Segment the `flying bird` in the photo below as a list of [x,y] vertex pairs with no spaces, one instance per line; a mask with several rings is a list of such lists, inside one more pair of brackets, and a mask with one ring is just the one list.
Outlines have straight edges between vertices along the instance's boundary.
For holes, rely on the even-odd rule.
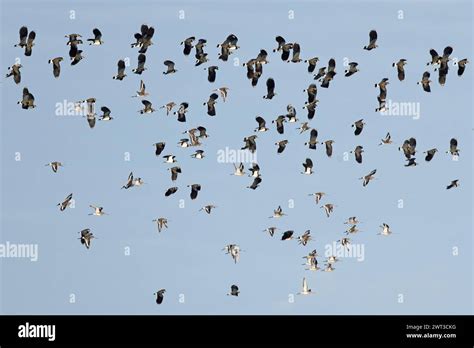
[[[117,75],[113,76],[113,79],[120,80],[120,81],[124,79],[127,75],[125,73],[125,67],[126,69],[125,61],[121,59],[121,60],[118,61],[117,66]],[[137,92],[137,96],[138,94],[140,92]],[[140,82],[143,83],[143,81]],[[143,87],[144,89],[144,86]]]
[[132,69],[132,71],[133,73],[141,75],[141,73],[148,69],[145,66],[146,58],[145,54],[141,53],[138,57],[138,63],[136,68]]
[[159,234],[161,232],[163,228],[168,228],[168,222],[167,218],[161,217],[153,220],[152,221],[152,222],[156,222]]
[[400,59],[397,63],[393,63],[392,66],[397,68],[397,75],[399,80],[402,81],[405,79],[405,72],[404,67],[407,63],[406,59]]
[[166,75],[170,74],[175,73],[179,70],[175,69],[175,63],[173,61],[169,60],[165,60],[163,64],[167,67],[167,70],[162,74]]
[[100,30],[96,28],[93,29],[94,38],[92,39],[87,39],[87,40],[89,43],[89,45],[102,45],[104,42],[100,39],[102,38],[102,34]]
[[368,45],[363,47],[364,49],[369,51],[378,47],[377,43],[376,45],[377,37],[377,31],[375,30],[371,30],[369,33],[369,43]]
[[237,285],[232,285],[231,287],[231,291],[226,295],[233,296],[237,296],[235,297],[239,296],[240,291]]
[[[21,74],[20,70],[23,66],[21,64],[17,63],[8,68],[9,72],[10,73],[6,74],[6,78],[13,76],[13,79],[16,84],[19,84],[21,81]],[[49,62],[51,62],[50,60]]]
[[430,77],[430,73],[427,71],[426,71],[423,73],[422,80],[416,83],[419,85],[421,84],[424,91],[427,92],[431,92],[430,82],[431,83]]
[[290,230],[289,230],[287,231],[286,231],[282,234],[281,241],[287,241],[293,239],[293,237],[294,231]]
[[48,60],[48,64],[52,64],[53,68],[53,75],[55,78],[59,78],[61,69],[60,64],[61,61],[63,61],[63,57],[58,57]]
[[166,291],[165,289],[161,289],[152,295],[156,295],[156,302],[158,305],[162,304],[162,303],[164,299],[164,295]]
[[364,187],[367,186],[370,181],[375,179],[376,169],[374,169],[368,174],[363,177],[359,178],[359,180],[362,180],[363,178],[363,185]]
[[194,184],[186,186],[191,188],[190,198],[193,200],[197,198],[198,194],[198,193],[201,189],[201,185],[199,184]]
[[356,136],[360,135],[362,131],[365,124],[365,122],[363,122],[363,119],[361,119],[353,123],[352,127],[355,128],[354,133]]
[[449,190],[450,189],[454,187],[458,187],[459,185],[459,180],[458,179],[451,181],[451,183],[445,188]]
[[36,107],[35,103],[34,105],[35,99],[32,93],[29,92],[28,88],[24,87],[26,88],[23,88],[23,93],[22,100],[17,102],[17,104],[21,104],[22,109],[29,110],[27,109],[32,109]]
[[89,249],[91,244],[91,240],[95,238],[95,236],[90,231],[88,228],[81,231],[80,230],[81,237],[79,238],[81,242],[81,244],[85,245],[87,249]]
[[306,158],[305,162],[302,164],[304,168],[304,172],[301,173],[303,174],[309,175],[313,174],[313,163],[311,159],[310,158]]
[[63,166],[61,162],[53,161],[55,162],[51,162],[45,165],[46,166],[50,166],[53,172],[56,173],[58,171],[59,167],[62,167]]
[[305,277],[304,279],[303,277],[302,291],[296,294],[301,295],[306,295],[313,294],[312,290],[308,288],[307,282]]
[[72,200],[73,194],[71,193],[65,198],[63,202],[56,204],[60,207],[60,211],[64,211],[66,208],[70,206]]
[[274,91],[275,89],[275,82],[273,78],[268,78],[266,83],[267,89],[267,94],[262,98],[271,100],[276,94]]
[[345,77],[347,77],[351,76],[360,70],[357,68],[358,64],[357,62],[350,62],[347,64],[349,64],[348,68],[345,71]]

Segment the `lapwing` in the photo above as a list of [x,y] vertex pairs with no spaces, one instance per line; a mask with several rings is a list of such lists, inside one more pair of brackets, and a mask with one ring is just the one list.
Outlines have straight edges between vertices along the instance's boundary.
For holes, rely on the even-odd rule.
[[92,39],[87,39],[87,40],[89,43],[89,45],[101,45],[104,43],[101,38],[102,38],[102,34],[100,30],[98,28],[94,28],[93,30],[94,38]]
[[32,109],[36,107],[35,103],[35,99],[32,93],[29,92],[28,88],[24,87],[26,88],[23,88],[23,93],[22,100],[17,102],[17,104],[21,104],[22,109],[29,110],[27,109]]
[[152,103],[150,101],[146,100],[142,100],[142,105],[143,103],[144,107],[143,109],[139,110],[139,113],[143,115],[144,114],[149,114],[155,112],[155,110],[152,106]]
[[141,81],[140,79],[140,86],[139,91],[136,92],[136,95],[132,96],[133,97],[144,97],[149,95],[149,94],[146,90],[146,86],[142,79]]
[[328,203],[324,205],[319,208],[324,208],[325,213],[328,218],[329,218],[332,213],[333,213],[334,207],[337,207],[334,204]]
[[219,92],[222,98],[223,102],[225,102],[228,95],[228,91],[231,90],[227,87],[221,87],[213,91]]
[[180,105],[178,110],[173,113],[173,114],[177,115],[177,118],[178,122],[186,122],[186,114],[188,110],[189,104],[186,102],[182,102]]
[[307,145],[309,149],[311,149],[315,150],[318,142],[317,140],[318,132],[315,128],[313,128],[310,133],[310,140],[304,144],[305,146]]
[[94,210],[94,212],[89,214],[90,215],[96,216],[109,215],[103,211],[103,207],[91,205],[88,206]]
[[333,140],[328,140],[320,144],[324,144],[325,146],[326,154],[328,157],[332,157],[333,151],[333,144],[336,142]]
[[258,122],[258,126],[255,130],[255,132],[265,132],[269,130],[270,129],[266,127],[266,121],[260,116],[258,116],[254,119]]
[[204,211],[208,214],[211,214],[211,211],[217,207],[211,204],[210,204],[208,205],[207,205],[201,208],[199,211]]
[[313,163],[311,159],[310,158],[306,158],[305,162],[302,164],[304,168],[304,172],[301,173],[303,174],[309,175],[313,174]]
[[369,44],[367,45],[362,48],[369,51],[378,47],[377,43],[376,45],[377,37],[377,31],[375,30],[371,30],[369,33]]
[[196,152],[190,156],[196,159],[203,159],[205,157],[204,152],[203,150],[196,150]]
[[166,75],[170,74],[175,73],[179,70],[175,69],[175,63],[173,61],[169,60],[165,60],[163,64],[167,67],[167,70],[162,74]]
[[450,184],[446,187],[446,189],[450,189],[454,187],[458,187],[460,184],[459,185],[459,181],[457,178],[456,180],[452,180]]
[[263,232],[267,232],[269,233],[271,237],[273,237],[275,232],[278,228],[276,227],[268,227],[267,229],[263,230]]
[[307,92],[308,101],[307,102],[308,104],[314,102],[312,101],[316,100],[317,92],[317,88],[316,84],[313,83],[309,85],[307,89],[303,90],[303,92]]
[[255,140],[257,139],[257,135],[250,135],[252,136],[245,137],[243,141],[245,142],[245,145],[240,149],[243,150],[248,149],[251,153],[255,153],[255,152],[257,148],[256,142]]
[[182,173],[181,168],[179,166],[175,166],[167,169],[171,172],[171,179],[172,181],[176,181],[178,177],[178,174]]
[[351,76],[360,70],[357,68],[358,64],[357,62],[350,62],[347,64],[349,64],[348,68],[345,71],[345,77],[347,77]]
[[214,83],[216,79],[216,74],[219,69],[218,66],[210,66],[206,68],[203,69],[208,70],[208,76],[207,78],[210,83]]
[[155,148],[155,154],[156,156],[160,156],[164,149],[166,145],[166,143],[164,142],[158,142],[153,145]]
[[266,83],[267,89],[267,94],[262,98],[270,100],[277,94],[274,92],[275,88],[275,82],[273,78],[268,78]]
[[55,161],[53,162],[51,162],[45,165],[46,166],[50,166],[53,172],[56,173],[58,171],[59,167],[63,167],[63,164],[61,162]]
[[193,36],[191,37],[190,37],[181,42],[180,45],[184,45],[183,52],[184,55],[187,56],[191,53],[193,47],[193,42],[195,41],[195,37]]
[[138,63],[136,68],[132,69],[132,71],[133,73],[141,75],[147,69],[145,66],[146,58],[145,54],[141,53],[138,57]]
[[367,186],[370,181],[375,179],[376,169],[374,169],[368,174],[363,177],[359,178],[359,180],[362,180],[363,178],[363,185],[364,187]]
[[98,120],[103,121],[108,121],[113,120],[113,117],[111,115],[111,110],[107,107],[103,106],[102,108],[101,106],[101,112],[102,110],[103,114],[99,116],[101,118]]
[[60,207],[60,211],[64,211],[66,208],[70,206],[73,195],[72,193],[65,198],[63,202],[56,204]]
[[[8,68],[9,72],[10,73],[6,74],[6,78],[13,76],[13,79],[16,84],[19,84],[21,81],[21,74],[20,70],[23,66],[21,64],[17,63]],[[50,60],[49,62],[51,62]]]
[[48,60],[48,63],[53,65],[53,75],[55,78],[59,78],[61,69],[60,64],[63,60],[63,57],[58,57]]
[[262,182],[262,178],[260,177],[255,177],[251,185],[246,187],[254,190],[260,186],[258,185]]
[[360,119],[352,124],[352,127],[355,128],[354,133],[356,136],[360,135],[365,125],[365,123],[363,119]]
[[276,124],[276,126],[277,132],[280,134],[284,134],[284,122],[286,122],[286,120],[285,116],[281,115],[279,116],[278,116],[276,120],[274,120],[271,122]]
[[231,290],[230,293],[226,294],[229,296],[237,296],[235,297],[239,296],[240,291],[237,285],[236,286],[235,284],[231,286]]
[[186,186],[191,188],[190,198],[193,200],[197,198],[198,194],[201,189],[201,185],[199,184],[194,184]]
[[161,289],[156,292],[156,293],[152,294],[156,296],[156,302],[158,305],[162,304],[162,303],[164,299],[164,295],[166,291],[165,289]]
[[319,203],[322,198],[322,197],[326,195],[326,193],[322,192],[318,192],[314,193],[308,195],[310,196],[314,196],[315,198],[315,200],[316,204],[320,204]]
[[392,66],[397,68],[397,75],[399,80],[402,81],[405,79],[405,72],[404,67],[407,63],[406,59],[400,59],[397,63],[393,63]]
[[164,163],[175,163],[177,162],[176,157],[175,155],[166,155],[162,157],[166,160],[165,161]]
[[133,172],[130,172],[130,173],[127,180],[126,184],[122,186],[122,189],[128,189],[132,187],[133,187],[134,179]]
[[362,154],[364,151],[362,146],[359,145],[350,153],[354,153],[355,159],[357,163],[361,164],[362,162]]
[[297,130],[300,130],[299,134],[301,134],[310,129],[312,128],[310,127],[309,126],[308,122],[303,122],[300,127],[297,128]]
[[308,73],[313,73],[317,64],[317,63],[319,60],[319,58],[318,57],[314,57],[307,60],[304,60],[304,63],[308,63],[308,67],[307,69]]
[[296,294],[301,295],[306,295],[313,294],[312,290],[308,288],[307,282],[305,277],[304,279],[303,277],[302,291]]
[[379,143],[379,146],[383,144],[390,144],[392,143],[391,136],[389,132],[388,131],[384,139],[381,139],[381,143]]
[[293,230],[289,230],[284,232],[283,233],[281,239],[281,241],[287,241],[293,239],[294,230],[293,232]]
[[[113,79],[120,80],[120,81],[124,79],[127,75],[125,74],[125,70],[126,64],[125,66],[125,61],[121,59],[121,60],[118,61],[117,66],[117,75],[113,76]],[[137,92],[137,96],[139,96],[139,92]]]
[[432,160],[436,152],[437,152],[439,151],[435,148],[431,149],[423,153],[426,153],[425,160],[426,161],[428,162]]
[[80,230],[81,237],[79,238],[81,242],[81,244],[85,245],[87,249],[89,249],[91,244],[91,240],[95,238],[97,238],[92,234],[94,233],[91,233],[89,228],[88,228],[81,231]]
[[157,219],[152,220],[152,222],[156,222],[159,234],[163,228],[168,228],[168,222],[167,218],[161,217],[159,218],[155,218]]
[[273,214],[274,215],[268,218],[281,218],[281,217],[286,215],[287,214],[283,213],[281,206],[278,206],[278,208],[274,210]]
[[160,107],[160,109],[166,108],[166,115],[170,115],[169,114],[176,105],[176,103],[172,102],[170,102]]
[[431,83],[430,77],[430,73],[427,71],[426,71],[423,73],[422,80],[416,83],[419,85],[421,84],[424,91],[427,92],[431,92],[430,82]]
[[274,144],[278,146],[277,153],[280,154],[285,150],[287,143],[288,145],[288,140],[284,140],[280,141]]
[[351,244],[351,240],[349,238],[345,237],[346,238],[343,238],[337,241],[338,242],[340,242],[342,246],[348,249],[349,249]]
[[204,103],[203,104],[203,105],[207,105],[207,114],[210,116],[215,116],[216,114],[216,112],[215,105],[218,98],[218,94],[214,93],[212,93],[209,97],[208,101]]
[[233,164],[234,168],[234,173],[230,175],[238,176],[242,176],[245,175],[245,170],[244,165],[241,161],[240,164],[237,166],[235,163]]
[[458,142],[456,138],[451,138],[450,141],[450,147],[448,151],[446,151],[446,153],[450,153],[453,156],[459,156],[459,152],[460,150],[458,148]]
[[379,227],[383,229],[382,230],[380,233],[377,234],[380,235],[387,236],[393,233],[390,229],[389,225],[385,223],[384,223]]
[[169,187],[165,193],[165,197],[167,197],[177,192],[178,188],[179,187],[170,187],[170,189]]
[[456,64],[456,62],[453,64],[458,66],[457,74],[458,76],[462,76],[465,70],[466,64],[470,63],[469,62],[468,59],[461,59],[463,60],[459,60]]
[[253,164],[252,162],[252,167],[249,168],[249,169],[251,173],[248,175],[251,177],[260,177],[260,168],[258,164],[254,162]]
[[311,239],[311,237],[310,230],[306,230],[303,234],[304,235],[298,236],[297,241],[298,239],[299,244],[303,244],[301,245],[306,246],[307,244]]

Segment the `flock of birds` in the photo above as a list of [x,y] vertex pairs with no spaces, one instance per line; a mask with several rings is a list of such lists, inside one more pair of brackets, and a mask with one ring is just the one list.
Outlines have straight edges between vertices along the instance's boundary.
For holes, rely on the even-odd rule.
[[[309,124],[314,117],[319,101],[317,97],[318,88],[329,88],[337,76],[335,59],[331,58],[325,67],[319,67],[315,73],[319,60],[318,56],[302,60],[300,44],[293,42],[288,42],[281,36],[277,36],[273,53],[279,54],[284,63],[307,63],[307,72],[313,75],[314,81],[303,92],[307,93],[307,101],[302,108],[307,110],[307,120],[298,127],[299,134],[309,132],[309,139],[303,144],[314,151],[319,144],[324,145],[327,157],[332,157],[334,140],[320,141],[318,131]],[[138,49],[137,66],[130,71],[134,74],[141,75],[147,70],[147,51],[153,44],[154,28],[143,24],[130,47]],[[433,67],[438,74],[438,82],[442,87],[446,82],[453,48],[448,45],[440,56],[434,48],[429,51],[431,58],[427,65]],[[195,67],[209,62],[206,39],[190,37],[181,42],[185,57],[195,51]],[[243,64],[252,86],[256,87],[263,74],[263,66],[269,63],[267,50],[261,49],[256,56]],[[183,148],[199,148],[208,137],[207,130],[203,125],[186,131],[187,138],[180,137],[178,145]],[[70,65],[74,66],[86,59],[81,48],[83,42],[81,34],[68,34],[66,43],[69,48]],[[262,116],[257,116],[254,134],[244,137],[242,150],[256,153],[258,135],[271,130]],[[156,156],[162,156],[164,163],[172,165],[169,170],[173,184],[182,172],[174,154],[162,154],[166,147],[166,142],[156,142],[154,146]],[[20,40],[15,46],[23,49],[26,57],[32,56],[36,33],[24,26],[19,29]],[[285,134],[285,125],[299,121],[295,107],[289,104],[286,114],[277,116],[271,123],[275,125],[276,132],[281,135]],[[225,62],[239,48],[237,35],[232,34],[216,47],[220,49],[217,59]],[[229,87],[221,87],[213,90],[207,101],[203,103],[207,110],[207,114],[212,117],[217,115],[216,104],[219,97],[225,102],[229,92]],[[175,115],[178,122],[186,122],[186,115],[189,106],[188,102],[177,103],[171,101],[159,107],[166,110],[166,115]],[[411,136],[399,146],[406,159],[406,167],[416,166],[417,140]],[[89,127],[94,128],[96,123],[95,98],[91,97],[76,103],[77,111],[84,110]],[[139,89],[133,97],[140,98],[143,108],[138,111],[141,116],[157,112],[149,98],[145,83],[141,79]],[[360,222],[355,215],[343,222],[348,226],[345,236],[336,241],[349,250],[351,243],[350,237],[360,231],[357,227]],[[388,78],[383,78],[374,86],[379,88],[376,112],[386,111]],[[296,237],[293,230],[282,231],[281,241],[296,240],[305,247],[312,239],[310,229]],[[254,180],[247,188],[255,190],[262,184],[261,170],[258,163],[252,163],[248,176]],[[35,108],[35,96],[24,86],[22,99],[18,102],[24,110]],[[277,94],[277,83],[269,76],[266,80],[266,93],[262,98],[270,102]],[[319,271],[317,250],[313,250],[305,255],[307,270]],[[121,189],[126,190],[144,185],[144,180],[131,172]],[[228,244],[222,250],[230,255],[235,263],[239,261],[241,250],[238,244]],[[21,71],[22,65],[18,63],[11,66],[6,77],[11,77],[18,86],[21,82]],[[64,57],[56,57],[49,60],[55,78],[60,78]],[[391,65],[396,68],[398,81],[404,81],[407,60],[403,58]],[[88,250],[95,236],[90,229],[85,229],[80,232],[80,241]],[[127,77],[125,60],[121,59],[117,62],[117,73],[112,78],[120,82]],[[99,46],[104,44],[101,31],[95,27],[92,38],[86,39],[90,46]],[[431,91],[430,71],[425,71],[418,83],[426,93]],[[375,30],[369,32],[369,42],[363,49],[369,51],[376,49],[378,36]],[[218,65],[206,66],[208,83],[214,83],[219,70]],[[302,175],[314,174],[314,165],[311,158],[306,158],[302,164]],[[349,62],[344,73],[344,77],[350,77],[359,72],[358,62]],[[454,156],[459,156],[458,140],[452,137],[446,152]],[[327,257],[323,271],[330,272],[335,270],[334,265],[339,259],[334,255]],[[178,72],[174,61],[166,59],[163,63],[166,68],[164,75],[174,74]],[[376,178],[377,170],[375,169],[359,178],[364,187]],[[365,124],[364,119],[359,119],[352,124],[356,138],[362,134]],[[110,107],[102,106],[99,121],[113,121]],[[191,200],[197,200],[201,187],[199,183],[188,185]],[[158,232],[168,228],[168,218],[158,217],[152,221],[157,224]],[[468,63],[467,58],[454,62],[457,67],[457,75],[462,76]],[[357,163],[362,163],[364,150],[359,144],[352,152]],[[329,218],[337,206],[330,202],[319,206]],[[233,176],[247,176],[243,163],[235,163]],[[58,204],[60,211],[66,210],[74,197],[72,193]],[[102,206],[89,205],[93,212],[88,215],[100,216],[107,215]],[[430,162],[438,151],[436,147],[425,151],[424,162]],[[289,142],[286,138],[276,143],[278,154],[283,154]],[[279,220],[285,216],[282,207],[278,206],[269,218]],[[323,191],[310,194],[318,206],[326,195]],[[379,235],[390,236],[392,231],[387,223],[382,223]],[[157,304],[162,304],[166,290],[162,288],[155,293]],[[300,295],[313,294],[304,277]],[[47,164],[55,174],[63,164],[57,160]],[[217,206],[208,203],[199,210],[210,215]],[[190,157],[199,160],[205,159],[205,151],[198,149]],[[228,295],[237,297],[240,292],[238,285],[233,284]],[[379,145],[389,145],[393,143],[389,131]],[[173,185],[164,192],[165,197],[175,194],[179,188]],[[272,238],[279,227],[271,226],[265,230]],[[459,186],[459,179],[454,179],[445,188],[451,189]]]

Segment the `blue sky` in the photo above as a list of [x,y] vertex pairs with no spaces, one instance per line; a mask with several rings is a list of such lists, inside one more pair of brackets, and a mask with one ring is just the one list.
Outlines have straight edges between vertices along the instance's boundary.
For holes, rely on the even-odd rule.
[[[472,66],[459,78],[452,64],[445,87],[441,87],[431,67],[426,67],[431,47],[440,52],[449,44],[455,49],[451,57],[472,59],[472,4],[468,1],[337,2],[321,1],[234,2],[108,1],[1,1],[1,59],[4,70],[19,57],[22,63],[22,83],[18,86],[10,79],[1,79],[2,215],[1,242],[39,244],[39,260],[1,258],[1,313],[10,314],[473,314],[472,236]],[[314,81],[303,64],[284,63],[273,51],[276,34],[301,45],[301,58],[320,57],[319,68],[335,57],[338,72],[329,89],[318,88],[319,106],[310,126],[318,129],[320,140],[335,139],[333,158],[327,158],[322,145],[315,152],[304,146],[310,133],[299,135],[296,124],[285,124],[285,135],[279,135],[270,121],[285,113],[287,104],[295,105],[300,121],[306,121],[304,89]],[[325,245],[343,237],[345,218],[356,215],[363,223],[352,241],[365,247],[365,261],[346,258],[336,264],[334,273],[304,271],[302,257],[315,248],[323,256]],[[257,138],[257,156],[264,181],[256,191],[246,189],[252,178],[231,176],[232,163],[217,163],[218,150],[241,148],[244,137],[253,134],[256,114],[264,117],[272,130]],[[95,96],[97,108],[109,106],[115,119],[90,129],[83,117],[55,116],[55,103],[71,102]],[[171,101],[190,103],[185,125],[160,110],[149,116],[139,116],[140,100],[130,97],[138,88],[141,77],[146,84],[155,108]],[[383,116],[375,112],[377,91],[373,85],[388,76],[388,98],[396,102],[419,102],[421,119],[404,116]],[[104,46],[82,45],[86,58],[76,66],[69,66],[65,34],[78,32],[87,40],[96,26],[103,32]],[[140,77],[131,72],[139,54],[129,46],[143,22],[155,27],[154,44],[147,52],[147,70]],[[211,136],[202,143],[207,156],[202,162],[189,157],[195,150],[176,147],[183,131],[203,124]],[[179,43],[187,37],[207,38],[210,63],[195,68],[193,54],[186,58]],[[270,62],[256,88],[252,88],[242,64],[265,48]],[[155,157],[152,143],[166,141],[165,154],[174,153],[183,172],[174,184],[162,159]],[[38,33],[31,57],[25,57],[21,49],[14,47],[22,24]],[[217,47],[231,32],[238,36],[240,49],[227,62],[217,61]],[[409,137],[416,137],[419,167],[407,168],[398,146]],[[230,87],[228,101],[218,100],[216,117],[209,117],[203,104],[214,89],[223,86]],[[297,236],[310,229],[314,240],[304,248],[295,241],[280,242],[281,231],[292,229]],[[338,205],[329,219],[307,194],[318,191],[329,193],[322,202]],[[25,86],[35,95],[37,108],[23,111],[17,103]],[[97,237],[89,251],[78,241],[78,231],[89,227]],[[364,146],[364,164],[343,160],[344,154],[358,145]],[[120,190],[131,170],[147,183],[144,187]],[[237,265],[220,249],[235,242],[244,250]],[[131,64],[123,81],[114,81],[117,60],[129,57]],[[432,92],[428,95],[416,83],[427,68],[432,72]],[[359,63],[360,72],[349,78],[343,77],[344,57]],[[263,100],[266,78],[275,78],[277,95],[271,101]],[[316,294],[289,301],[289,295],[299,293],[303,276]],[[407,58],[406,79],[400,83],[391,63]],[[63,55],[61,78],[54,79],[48,59]],[[458,162],[445,153],[453,136],[458,139],[461,152]],[[76,202],[75,208],[60,212],[56,205],[72,192]],[[378,30],[378,49],[364,51],[370,29]],[[377,168],[377,179],[364,188],[358,178]],[[308,176],[300,175],[306,157],[313,159],[315,174]],[[102,205],[110,216],[89,216],[89,204]],[[362,134],[355,138],[351,124],[362,117],[367,123]],[[204,66],[219,65],[216,82],[210,85]],[[158,234],[153,218],[168,217],[170,227]],[[191,202],[186,184],[202,184],[198,198]],[[279,204],[288,215],[276,222],[267,218]],[[175,61],[178,73],[164,77],[166,58]],[[377,235],[381,223],[388,223],[395,234],[385,238]],[[153,293],[162,287],[167,290],[162,306],[155,305]],[[425,163],[421,152],[437,147],[439,151],[430,163]],[[58,160],[65,164],[56,175],[44,164]],[[239,285],[242,294],[237,298],[225,296],[233,283]],[[285,153],[277,155],[275,141],[289,139]],[[392,134],[393,145],[377,146],[388,130]],[[210,202],[218,207],[209,215],[197,211]],[[272,238],[262,230],[274,224],[281,230]],[[448,191],[444,188],[452,179],[460,179],[461,187]],[[176,194],[165,199],[164,193],[171,185],[180,187]],[[124,161],[124,153],[130,153],[131,161]],[[453,247],[459,248],[459,256],[453,256]],[[233,66],[233,58],[239,58],[239,66]],[[398,303],[398,294],[403,294],[404,302]],[[68,303],[72,293],[77,302]],[[177,17],[182,9],[186,19]],[[405,208],[396,206],[401,198]],[[14,161],[18,151],[22,161]]]

